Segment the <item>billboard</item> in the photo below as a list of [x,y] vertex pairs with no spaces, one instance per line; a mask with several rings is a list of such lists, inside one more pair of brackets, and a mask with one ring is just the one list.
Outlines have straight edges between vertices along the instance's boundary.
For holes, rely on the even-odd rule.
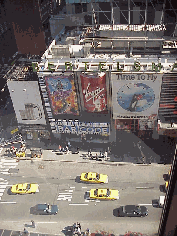
[[51,106],[54,115],[63,114],[68,114],[79,115],[79,111],[77,102],[77,98],[75,85],[73,76],[71,75],[67,76],[63,75],[59,76],[49,76],[45,77],[45,81],[48,93]]
[[46,125],[46,121],[45,118],[41,99],[39,89],[38,82],[36,81],[8,81],[7,83],[13,104],[17,119],[18,123],[25,124],[41,124]]
[[92,134],[106,136],[110,135],[110,124],[108,123],[90,122],[83,122],[72,120],[67,121],[65,120],[54,120],[56,121],[52,123],[55,127],[57,133],[62,133],[75,134],[79,135],[80,134],[84,134],[84,135],[88,134]]
[[150,74],[133,74],[135,73],[129,74],[120,73],[118,74],[113,74],[113,72],[111,76],[112,84],[112,93],[113,115],[113,119],[121,119],[119,118],[128,119],[147,119],[149,116],[158,114],[158,108],[159,104],[160,94],[162,79],[162,74],[156,74],[158,73]]
[[101,73],[97,75],[80,74],[81,81],[82,93],[83,96],[84,108],[87,112],[94,112],[99,113],[97,112],[107,113],[107,100],[106,81],[106,75],[105,73]]

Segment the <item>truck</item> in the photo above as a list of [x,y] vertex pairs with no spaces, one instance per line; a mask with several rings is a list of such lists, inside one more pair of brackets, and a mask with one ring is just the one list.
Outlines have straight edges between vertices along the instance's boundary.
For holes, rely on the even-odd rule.
[[159,208],[163,208],[165,200],[165,196],[160,196],[159,199],[156,199],[152,200],[152,203],[153,207]]

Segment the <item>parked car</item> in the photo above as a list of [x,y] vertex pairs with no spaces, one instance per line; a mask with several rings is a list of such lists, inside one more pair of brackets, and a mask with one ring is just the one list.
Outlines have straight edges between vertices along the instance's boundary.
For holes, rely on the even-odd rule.
[[58,212],[58,206],[56,205],[51,205],[46,203],[44,204],[37,204],[33,209],[33,213],[39,215],[56,215]]
[[127,206],[122,206],[119,208],[118,209],[118,217],[144,217],[148,215],[148,210],[145,206],[131,205],[125,205]]

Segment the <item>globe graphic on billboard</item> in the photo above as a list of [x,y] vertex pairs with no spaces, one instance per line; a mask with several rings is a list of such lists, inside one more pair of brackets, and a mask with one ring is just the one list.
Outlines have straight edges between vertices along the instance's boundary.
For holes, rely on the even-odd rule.
[[147,85],[143,83],[128,83],[120,88],[120,89],[117,93],[117,101],[120,106],[124,109],[131,112],[141,112],[151,107],[154,103],[155,98],[155,94],[153,89]]

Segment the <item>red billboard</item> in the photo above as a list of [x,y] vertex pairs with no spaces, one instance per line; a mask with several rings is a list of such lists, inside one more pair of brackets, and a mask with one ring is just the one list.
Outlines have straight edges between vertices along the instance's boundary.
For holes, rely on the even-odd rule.
[[105,73],[102,75],[90,75],[82,74],[80,75],[81,81],[82,90],[84,105],[84,109],[89,112],[102,113],[107,113],[107,100],[106,81],[106,75]]

